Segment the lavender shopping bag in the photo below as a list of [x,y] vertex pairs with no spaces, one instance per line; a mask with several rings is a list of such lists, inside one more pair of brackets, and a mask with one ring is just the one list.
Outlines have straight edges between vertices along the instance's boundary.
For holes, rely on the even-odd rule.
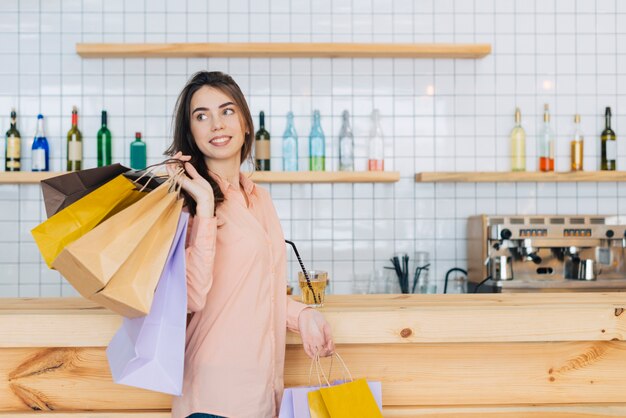
[[156,289],[151,309],[148,315],[132,319],[124,318],[124,322],[111,341],[106,351],[113,380],[117,383],[180,396],[182,390],[186,328],[187,298],[185,255],[185,244],[187,224],[189,215],[183,211],[180,216],[177,229],[168,256],[167,260]]
[[[279,418],[311,418],[308,400],[308,393],[314,391],[319,390],[321,386],[310,386],[306,387],[301,387],[285,388],[280,409]],[[368,381],[368,385],[380,410],[382,411],[382,386],[381,382],[373,381]],[[344,380],[332,381],[332,386],[347,382]]]

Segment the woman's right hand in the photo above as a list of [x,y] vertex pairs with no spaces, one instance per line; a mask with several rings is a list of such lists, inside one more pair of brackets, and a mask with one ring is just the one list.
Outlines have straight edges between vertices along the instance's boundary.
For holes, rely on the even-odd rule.
[[[206,179],[201,176],[190,162],[192,156],[184,155],[179,151],[171,158],[183,161],[186,173],[190,176],[184,175],[179,177],[179,185],[196,201],[196,216],[207,217],[214,217],[214,194],[211,186]],[[166,167],[171,177],[176,173],[177,164],[169,164]]]

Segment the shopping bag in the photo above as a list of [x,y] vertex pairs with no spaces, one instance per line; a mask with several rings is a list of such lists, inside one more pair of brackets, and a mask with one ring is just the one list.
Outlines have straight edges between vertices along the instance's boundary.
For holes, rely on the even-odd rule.
[[109,343],[106,352],[113,380],[117,383],[180,396],[182,392],[186,325],[187,298],[185,256],[185,242],[188,214],[181,212],[175,236],[168,255],[166,264],[159,281],[150,313],[144,317],[131,319],[125,318],[122,325]]
[[[348,418],[357,417],[382,418],[382,396],[378,405],[377,402],[368,383],[365,379],[353,379],[342,358],[336,353],[332,354],[339,360],[350,377],[349,381],[335,385],[331,385],[326,377],[323,378],[328,386],[322,387],[318,390],[307,393],[310,414],[312,418]],[[375,390],[379,387],[382,391],[382,386],[374,385]],[[319,363],[319,356],[316,361]],[[323,374],[320,366],[319,370]]]
[[46,179],[41,181],[41,185],[46,212],[48,218],[80,199],[99,187],[115,178],[119,175],[126,172],[130,169],[119,164],[114,164],[107,166],[71,172],[66,174]]
[[60,211],[33,229],[31,233],[47,265],[51,267],[54,260],[66,246],[90,231],[109,216],[123,210],[143,197],[145,193],[136,191],[133,183],[120,175]]
[[[311,418],[311,414],[309,404],[308,394],[319,390],[323,386],[309,386],[307,387],[299,387],[285,388],[280,409],[279,418]],[[367,384],[374,397],[376,404],[381,411],[382,409],[382,387],[381,382],[368,381]],[[344,381],[336,381],[331,383],[332,386],[344,383]]]
[[183,200],[179,198],[175,203],[153,228],[149,230],[142,242],[128,258],[120,268],[111,278],[103,289],[93,295],[89,299],[125,317],[132,318],[149,314],[156,287],[167,259],[168,253],[175,235],[179,218],[182,210]]
[[[318,386],[310,386],[285,388],[280,408],[279,418],[311,418],[311,414],[309,406],[309,401],[308,397],[309,393],[318,391],[324,387],[320,378]],[[382,387],[381,382],[368,381],[367,384],[374,397],[376,404],[381,411],[382,409]],[[321,366],[318,358],[315,358],[311,365],[311,372],[314,364],[318,371],[318,377],[321,373]],[[346,380],[336,380],[329,384],[333,386],[346,383]]]
[[139,201],[103,222],[83,236],[65,247],[51,265],[64,276],[81,295],[88,298],[102,289],[145,239],[149,231],[160,222],[177,200],[177,194],[169,192],[169,181],[148,194]]

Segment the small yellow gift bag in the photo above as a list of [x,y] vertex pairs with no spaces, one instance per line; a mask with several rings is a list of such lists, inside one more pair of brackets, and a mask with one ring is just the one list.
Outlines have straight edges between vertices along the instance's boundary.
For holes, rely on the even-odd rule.
[[[318,374],[318,380],[321,373],[327,386],[323,387],[320,380],[320,389],[308,393],[308,401],[311,418],[383,418],[381,410],[382,406],[381,387],[380,382],[369,382],[363,378],[354,380],[343,360],[338,353],[332,354],[340,361],[349,377],[349,381],[343,383],[332,385],[324,373],[318,355],[314,360]],[[373,391],[378,395],[376,400]]]
[[52,267],[53,262],[66,246],[80,238],[110,216],[119,212],[139,201],[146,193],[137,191],[135,185],[120,174],[119,176],[101,186],[72,204],[66,207],[36,227],[31,231],[34,239],[48,267]]

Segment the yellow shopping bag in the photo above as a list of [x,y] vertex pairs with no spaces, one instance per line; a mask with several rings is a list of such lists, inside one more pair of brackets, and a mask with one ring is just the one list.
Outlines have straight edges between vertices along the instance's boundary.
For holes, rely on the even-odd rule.
[[115,275],[134,252],[145,240],[150,231],[161,222],[170,209],[177,201],[177,193],[169,193],[171,183],[167,182],[148,194],[139,201],[111,217],[75,241],[65,247],[59,255],[53,262],[53,267],[59,271],[73,286],[82,296],[89,298],[105,287],[110,280]]
[[[339,354],[335,353],[333,355],[339,359],[350,377],[350,381],[332,386],[325,375],[319,364],[319,356],[315,360],[318,366],[318,377],[320,372],[324,377],[327,386],[308,393],[308,401],[311,418],[382,418],[381,406],[379,406],[366,379],[359,379],[353,380],[348,369]],[[377,387],[380,391],[380,383]]]
[[76,240],[95,227],[109,216],[121,211],[141,199],[146,194],[135,190],[135,185],[124,177],[120,175],[52,216],[31,231],[34,239],[48,267],[52,267],[52,263],[64,247]]

